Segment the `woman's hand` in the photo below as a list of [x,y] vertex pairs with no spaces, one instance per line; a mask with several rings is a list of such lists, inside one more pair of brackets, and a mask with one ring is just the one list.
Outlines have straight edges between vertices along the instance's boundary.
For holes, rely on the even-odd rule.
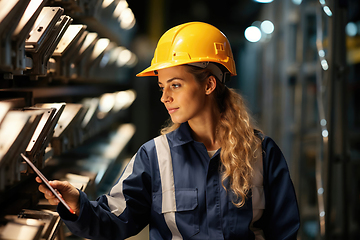
[[[49,183],[59,194],[76,214],[78,217],[80,212],[79,195],[80,195],[77,189],[67,181],[59,181],[55,180],[53,181],[49,181]],[[48,188],[42,181],[39,177],[36,177],[36,181],[40,184],[38,190],[43,193],[45,197],[51,205],[58,205],[59,201],[56,197]]]

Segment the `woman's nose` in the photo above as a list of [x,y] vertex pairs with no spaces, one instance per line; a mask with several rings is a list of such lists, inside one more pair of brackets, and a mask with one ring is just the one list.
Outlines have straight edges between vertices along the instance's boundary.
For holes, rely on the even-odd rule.
[[160,99],[163,104],[164,102],[164,104],[169,102],[172,101],[172,98],[170,94],[169,95],[169,91],[164,88],[163,90],[161,99]]

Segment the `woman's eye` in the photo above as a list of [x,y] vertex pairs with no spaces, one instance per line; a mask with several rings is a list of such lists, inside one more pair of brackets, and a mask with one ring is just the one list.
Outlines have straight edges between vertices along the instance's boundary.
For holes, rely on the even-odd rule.
[[178,84],[172,84],[172,88],[174,88],[175,89],[180,87],[182,85]]
[[163,92],[164,87],[163,89],[163,87],[159,87],[159,91],[162,92]]

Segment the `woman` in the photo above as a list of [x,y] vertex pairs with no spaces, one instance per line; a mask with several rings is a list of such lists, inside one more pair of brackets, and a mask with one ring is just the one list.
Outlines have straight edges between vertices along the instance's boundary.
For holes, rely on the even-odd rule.
[[[65,200],[76,211],[76,216],[69,213],[62,204],[58,205],[58,211],[63,220],[72,232],[83,237],[95,239],[123,239],[136,234],[149,224],[151,239],[296,239],[299,223],[299,215],[295,193],[284,157],[274,141],[255,130],[240,95],[225,86],[225,82],[232,76],[236,75],[235,66],[230,45],[226,37],[216,28],[208,24],[199,22],[190,22],[170,29],[160,38],[150,67],[141,72],[136,76],[157,76],[162,95],[161,100],[164,104],[171,118],[170,124],[162,130],[162,135],[144,144],[134,156],[109,194],[102,196],[95,201],[89,201],[84,193],[76,189],[66,182],[52,181],[51,185],[60,192]],[[42,183],[39,187],[51,204],[59,204],[57,200]]]

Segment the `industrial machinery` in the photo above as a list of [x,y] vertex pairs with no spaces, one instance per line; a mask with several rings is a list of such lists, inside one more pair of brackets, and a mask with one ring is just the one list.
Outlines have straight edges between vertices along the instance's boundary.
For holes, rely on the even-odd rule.
[[[90,197],[99,193],[104,182],[108,181],[107,176],[113,174],[112,170],[121,168],[123,162],[126,158],[126,147],[135,132],[134,124],[128,123],[130,106],[136,98],[136,93],[128,82],[129,72],[136,63],[136,56],[126,47],[124,38],[131,38],[135,19],[125,0],[106,1],[96,0],[13,0],[15,1],[0,1],[0,167],[0,239],[65,239],[62,223],[54,208],[44,201],[38,191],[33,172],[21,158],[21,153],[28,157],[34,165],[50,178],[64,179],[88,193]],[[122,11],[127,11],[127,19],[120,18]]]

